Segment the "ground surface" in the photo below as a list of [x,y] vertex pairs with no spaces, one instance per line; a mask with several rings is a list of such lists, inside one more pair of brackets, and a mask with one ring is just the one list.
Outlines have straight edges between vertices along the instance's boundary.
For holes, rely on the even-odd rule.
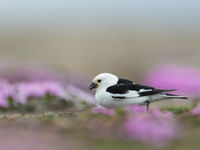
[[[88,124],[98,121],[97,124],[101,125],[101,121],[107,124],[114,124],[124,117],[115,116],[111,117],[104,115],[92,115],[88,108],[79,108],[71,107],[58,112],[59,111],[48,111],[36,113],[14,112],[1,112],[0,119],[0,145],[2,149],[11,150],[9,149],[22,150],[37,150],[41,149],[46,150],[62,150],[66,149],[75,150],[85,150],[83,149],[92,150],[103,150],[140,149],[148,150],[153,149],[160,149],[160,148],[156,148],[151,145],[133,141],[118,139],[109,134],[108,136],[104,133],[108,132],[99,126],[98,130],[93,131]],[[182,134],[178,139],[174,140],[169,144],[161,149],[162,149],[177,150],[199,149],[200,145],[199,138],[200,140],[200,117],[188,115],[187,109],[179,108],[170,108],[175,113],[175,117],[183,126],[183,130]],[[101,134],[105,136],[102,139]]]

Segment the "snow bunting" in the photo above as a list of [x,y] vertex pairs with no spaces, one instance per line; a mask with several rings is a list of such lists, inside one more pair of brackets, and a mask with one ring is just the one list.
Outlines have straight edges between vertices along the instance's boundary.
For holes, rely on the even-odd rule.
[[147,107],[147,111],[149,107],[149,104],[156,101],[175,98],[176,99],[187,99],[187,97],[167,93],[165,92],[175,91],[177,90],[172,89],[157,89],[153,87],[137,84],[129,80],[123,79],[109,73],[102,73],[97,76],[93,79],[92,83],[89,88],[90,90],[95,89],[95,97],[98,103],[103,106],[106,107],[117,107],[126,105],[131,104],[139,104],[144,105]]

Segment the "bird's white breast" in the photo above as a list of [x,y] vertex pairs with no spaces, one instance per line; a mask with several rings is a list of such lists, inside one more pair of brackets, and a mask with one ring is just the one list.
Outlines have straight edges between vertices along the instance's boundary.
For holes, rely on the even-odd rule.
[[98,103],[103,106],[109,107],[113,107],[112,104],[113,106],[112,102],[112,98],[110,94],[104,90],[102,90],[97,92],[96,91],[95,97]]
[[113,98],[111,93],[104,91],[106,90],[102,90],[97,92],[96,91],[95,97],[98,103],[103,106],[108,107],[117,107],[129,104],[142,104],[146,101],[149,100],[149,97],[146,96],[142,97],[136,97],[123,99],[119,99]]

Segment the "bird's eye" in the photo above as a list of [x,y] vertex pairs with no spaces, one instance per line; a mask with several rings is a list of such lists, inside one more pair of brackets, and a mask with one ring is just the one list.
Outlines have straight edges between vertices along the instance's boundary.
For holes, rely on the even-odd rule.
[[98,83],[102,82],[100,81],[102,80],[98,80]]

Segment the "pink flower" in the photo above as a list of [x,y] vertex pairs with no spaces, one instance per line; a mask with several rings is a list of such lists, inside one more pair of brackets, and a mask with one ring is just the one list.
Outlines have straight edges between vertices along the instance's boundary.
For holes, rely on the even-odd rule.
[[94,114],[103,114],[111,116],[115,115],[114,114],[114,110],[112,109],[99,106],[97,107],[95,107],[91,109],[91,112]]
[[48,94],[50,94],[57,97],[68,101],[69,97],[66,92],[64,87],[61,84],[54,81],[41,81],[39,82],[22,82],[14,84],[15,86],[15,92],[14,99],[17,100],[18,103],[25,104],[27,103],[28,98],[32,97],[37,98],[42,98],[44,97]]
[[168,118],[169,119],[173,117],[173,114],[172,113],[168,111],[162,112],[158,109],[154,109],[153,111],[152,109],[152,115],[157,118]]
[[0,107],[6,108],[7,106],[8,108],[8,101],[7,101],[9,97],[13,97],[14,92],[14,88],[8,81],[1,79],[0,82]]
[[128,136],[134,140],[139,140],[148,143],[153,144],[157,146],[161,146],[165,144],[170,140],[176,137],[176,124],[170,120],[161,119],[152,117],[132,117],[125,121],[123,125],[123,130]]
[[176,90],[178,91],[173,93],[189,96],[187,95],[194,97],[199,97],[200,95],[200,69],[199,69],[192,67],[181,66],[169,65],[163,65],[165,66],[160,66],[153,69],[144,77],[144,84],[150,85],[156,87],[156,88],[167,89],[178,89]]
[[94,96],[84,89],[86,89],[88,82],[84,79],[88,79],[82,74],[79,74],[75,76],[70,75],[66,76],[65,74],[60,74],[48,68],[37,67],[30,65],[29,67],[21,68],[12,68],[6,67],[0,68],[0,107],[8,107],[8,98],[12,98],[14,104],[19,103],[25,105],[30,98],[45,98],[46,95],[49,94],[56,97],[56,98],[66,100],[66,101],[71,100],[75,103],[80,103],[80,101],[84,101],[90,104],[96,104],[96,101],[94,100]]
[[146,106],[136,105],[128,105],[124,108],[128,111],[134,113],[147,113],[147,109]]
[[194,115],[200,115],[200,107],[196,107],[192,109],[191,113]]

